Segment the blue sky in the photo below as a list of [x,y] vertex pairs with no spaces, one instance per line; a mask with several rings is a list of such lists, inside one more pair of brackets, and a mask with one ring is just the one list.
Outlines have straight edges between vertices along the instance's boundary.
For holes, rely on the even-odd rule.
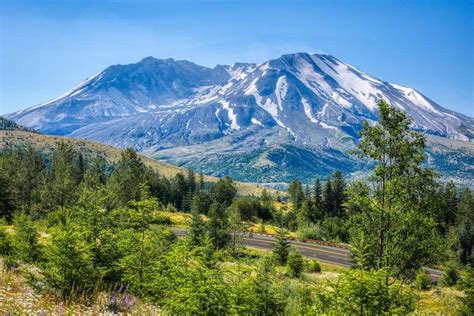
[[87,77],[100,71],[112,64],[136,62],[147,56],[162,58],[186,59],[207,66],[239,62],[261,62],[291,52],[322,52],[330,54],[384,80],[413,87],[445,107],[474,117],[474,29],[472,0],[428,1],[337,0],[319,1],[276,1],[232,1],[228,0],[212,1],[185,0],[163,1],[126,0],[110,1],[67,0],[45,1],[0,0],[0,115],[37,104],[57,96]]

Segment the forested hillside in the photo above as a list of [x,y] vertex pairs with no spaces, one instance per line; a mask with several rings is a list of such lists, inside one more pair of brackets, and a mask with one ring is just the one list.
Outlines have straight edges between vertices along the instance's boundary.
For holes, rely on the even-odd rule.
[[14,130],[19,131],[23,131],[36,132],[34,129],[28,128],[18,124],[13,121],[12,121],[0,116],[0,131],[4,130],[8,130],[12,131]]
[[[425,138],[410,129],[410,120],[402,111],[379,102],[380,122],[375,125],[364,125],[360,133],[361,141],[354,156],[372,159],[375,167],[369,180],[348,182],[340,171],[325,179],[316,179],[311,187],[294,180],[289,187],[287,196],[276,196],[265,189],[251,196],[237,189],[238,185],[229,177],[213,180],[191,170],[165,174],[131,149],[122,150],[115,161],[106,155],[91,155],[75,141],[62,140],[48,146],[48,150],[39,150],[42,136],[32,136],[20,146],[5,134],[0,159],[0,252],[3,266],[0,284],[5,297],[0,308],[10,313],[67,313],[105,312],[224,315],[232,314],[269,315],[285,314],[292,315],[367,315],[429,313],[472,315],[474,308],[474,197],[468,188],[458,188],[453,183],[439,184],[435,171],[422,167],[425,156]],[[349,244],[353,257],[353,268],[338,268],[301,255],[288,241],[289,234],[304,240],[315,239]],[[242,243],[249,228],[256,225],[264,233],[268,227],[276,227],[278,236],[272,254],[245,248]],[[19,299],[8,301],[12,287],[20,291],[20,284],[37,295],[32,306],[22,305]],[[173,232],[174,218],[183,214],[188,234],[180,239]],[[443,277],[435,285],[426,271],[427,266],[443,269]]]

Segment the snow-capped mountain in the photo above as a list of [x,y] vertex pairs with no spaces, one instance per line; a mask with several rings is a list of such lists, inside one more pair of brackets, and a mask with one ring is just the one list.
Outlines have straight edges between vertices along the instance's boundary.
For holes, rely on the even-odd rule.
[[[225,174],[233,168],[227,164],[219,168],[222,159],[241,158],[240,165],[258,171],[280,167],[274,157],[291,157],[290,153],[300,155],[303,150],[315,155],[310,160],[319,164],[319,169],[330,171],[331,160],[337,159],[350,172],[355,170],[352,159],[344,153],[353,145],[363,121],[377,121],[377,100],[383,99],[408,113],[413,119],[413,128],[430,134],[468,142],[474,137],[474,119],[445,109],[414,89],[383,81],[329,55],[299,53],[286,55],[257,65],[237,63],[231,66],[219,65],[211,69],[187,61],[161,60],[148,57],[135,64],[111,66],[55,99],[28,109],[6,116],[23,125],[48,133],[96,140],[121,147],[130,146],[164,159],[201,168],[208,168],[210,173]],[[264,171],[261,178],[249,177],[254,181],[275,181],[268,170],[268,177]]]

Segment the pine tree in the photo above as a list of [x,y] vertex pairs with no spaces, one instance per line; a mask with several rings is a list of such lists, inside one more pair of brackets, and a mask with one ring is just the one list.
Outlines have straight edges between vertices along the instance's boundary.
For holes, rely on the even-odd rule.
[[301,206],[304,199],[304,193],[303,188],[301,183],[298,179],[294,179],[291,183],[288,189],[288,192],[290,196],[290,202],[291,202],[293,206],[293,210],[298,210]]
[[229,226],[228,221],[228,215],[226,209],[223,204],[214,202],[211,206],[208,216],[209,220],[207,224],[208,228],[207,228],[209,236],[212,240],[213,244],[216,249],[225,247],[228,244],[230,236],[228,230]]
[[466,275],[466,279],[464,280],[465,288],[464,290],[465,296],[461,298],[461,300],[463,304],[461,308],[460,313],[462,315],[466,315],[466,316],[474,314],[474,268],[470,267],[472,268],[468,268]]
[[326,180],[323,191],[323,207],[324,213],[323,218],[329,217],[333,216],[334,212],[334,200],[332,184],[330,177],[327,177]]
[[196,183],[195,174],[192,169],[188,169],[187,172],[187,177],[188,187],[185,198],[183,207],[183,211],[186,212],[190,212],[194,195],[196,192]]
[[76,151],[72,146],[65,143],[60,143],[53,154],[51,174],[51,183],[45,183],[44,186],[50,188],[49,194],[49,198],[51,209],[58,207],[63,208],[70,205],[75,201],[77,184],[76,184],[74,159],[76,155]]
[[322,189],[321,182],[319,178],[317,178],[313,186],[313,204],[311,216],[310,216],[312,221],[315,222],[323,218],[322,213],[323,215],[323,206],[322,193]]
[[333,206],[334,208],[333,215],[338,217],[342,217],[344,216],[344,212],[343,205],[346,199],[346,195],[345,191],[346,187],[346,184],[340,171],[336,171],[333,175],[334,181],[333,179],[332,185],[333,189],[332,196],[334,204]]
[[4,218],[8,221],[12,221],[11,220],[13,213],[14,204],[12,195],[11,190],[11,185],[9,179],[5,173],[1,168],[0,170],[0,218]]
[[468,264],[472,267],[474,267],[474,198],[471,192],[467,187],[461,192],[460,200],[458,206],[459,222],[461,254],[461,263]]
[[140,185],[145,181],[145,176],[146,168],[141,159],[132,148],[128,148],[121,152],[121,157],[117,165],[108,182],[108,186],[109,186],[117,205],[123,207],[127,207],[128,202],[135,200],[136,201],[140,200]]
[[191,213],[192,214],[190,226],[189,231],[189,237],[193,245],[198,245],[202,244],[206,234],[206,229],[204,221],[203,222],[201,215],[196,211],[198,210],[193,209]]
[[225,177],[220,179],[212,188],[211,191],[211,197],[213,202],[220,204],[225,208],[231,205],[233,200],[237,194],[237,190],[234,185],[233,180],[229,177]]
[[12,237],[12,253],[15,259],[21,262],[29,263],[33,263],[39,258],[40,254],[40,247],[38,243],[38,238],[39,236],[38,231],[31,217],[23,213],[16,215],[13,221],[13,224],[15,228],[15,232]]
[[278,234],[276,242],[273,249],[273,253],[276,259],[280,265],[285,265],[287,261],[289,252],[290,250],[290,244],[288,240],[288,236],[286,230],[280,229],[279,231],[278,229]]
[[208,214],[211,203],[211,198],[208,192],[207,192],[203,190],[198,190],[200,191],[197,191],[193,198],[191,205],[191,212],[195,212],[199,214]]
[[198,190],[205,190],[205,184],[203,172],[201,171],[199,174],[199,181]]
[[302,274],[304,267],[304,262],[302,257],[297,251],[295,248],[291,248],[291,249],[288,255],[287,262],[288,272],[291,277],[299,278]]

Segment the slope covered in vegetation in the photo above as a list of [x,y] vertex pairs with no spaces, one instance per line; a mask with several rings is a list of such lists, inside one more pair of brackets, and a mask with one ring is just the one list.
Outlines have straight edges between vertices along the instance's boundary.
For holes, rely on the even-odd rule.
[[[472,315],[474,299],[474,230],[474,197],[469,189],[438,183],[434,172],[423,167],[425,139],[409,129],[410,121],[402,112],[383,103],[378,104],[381,116],[380,124],[363,127],[358,155],[373,158],[376,167],[370,180],[347,183],[342,173],[337,172],[323,181],[316,180],[313,188],[305,187],[296,179],[288,189],[289,203],[277,204],[274,197],[266,191],[257,196],[239,194],[235,183],[229,176],[212,182],[190,170],[167,177],[146,164],[145,159],[130,149],[122,150],[114,164],[100,156],[91,157],[70,143],[58,142],[47,155],[32,145],[23,148],[7,146],[0,155],[0,254],[3,260],[2,279],[27,280],[31,292],[53,302],[48,312],[56,310],[55,302],[71,308],[97,308],[105,312],[139,312],[137,305],[146,310],[157,310],[166,314],[261,315],[312,315],[316,314],[353,315],[405,314],[431,312]],[[351,269],[334,268],[303,257],[288,241],[288,230],[304,238],[350,242],[354,265]],[[272,253],[256,252],[243,247],[244,231],[256,224],[277,226],[277,239]],[[188,235],[179,239],[173,232],[171,214],[188,213]],[[425,269],[428,265],[441,267],[444,272],[439,284],[433,284]],[[2,308],[13,313],[31,313],[39,310],[18,310],[14,299]],[[12,296],[8,281],[1,285],[6,297]]]

